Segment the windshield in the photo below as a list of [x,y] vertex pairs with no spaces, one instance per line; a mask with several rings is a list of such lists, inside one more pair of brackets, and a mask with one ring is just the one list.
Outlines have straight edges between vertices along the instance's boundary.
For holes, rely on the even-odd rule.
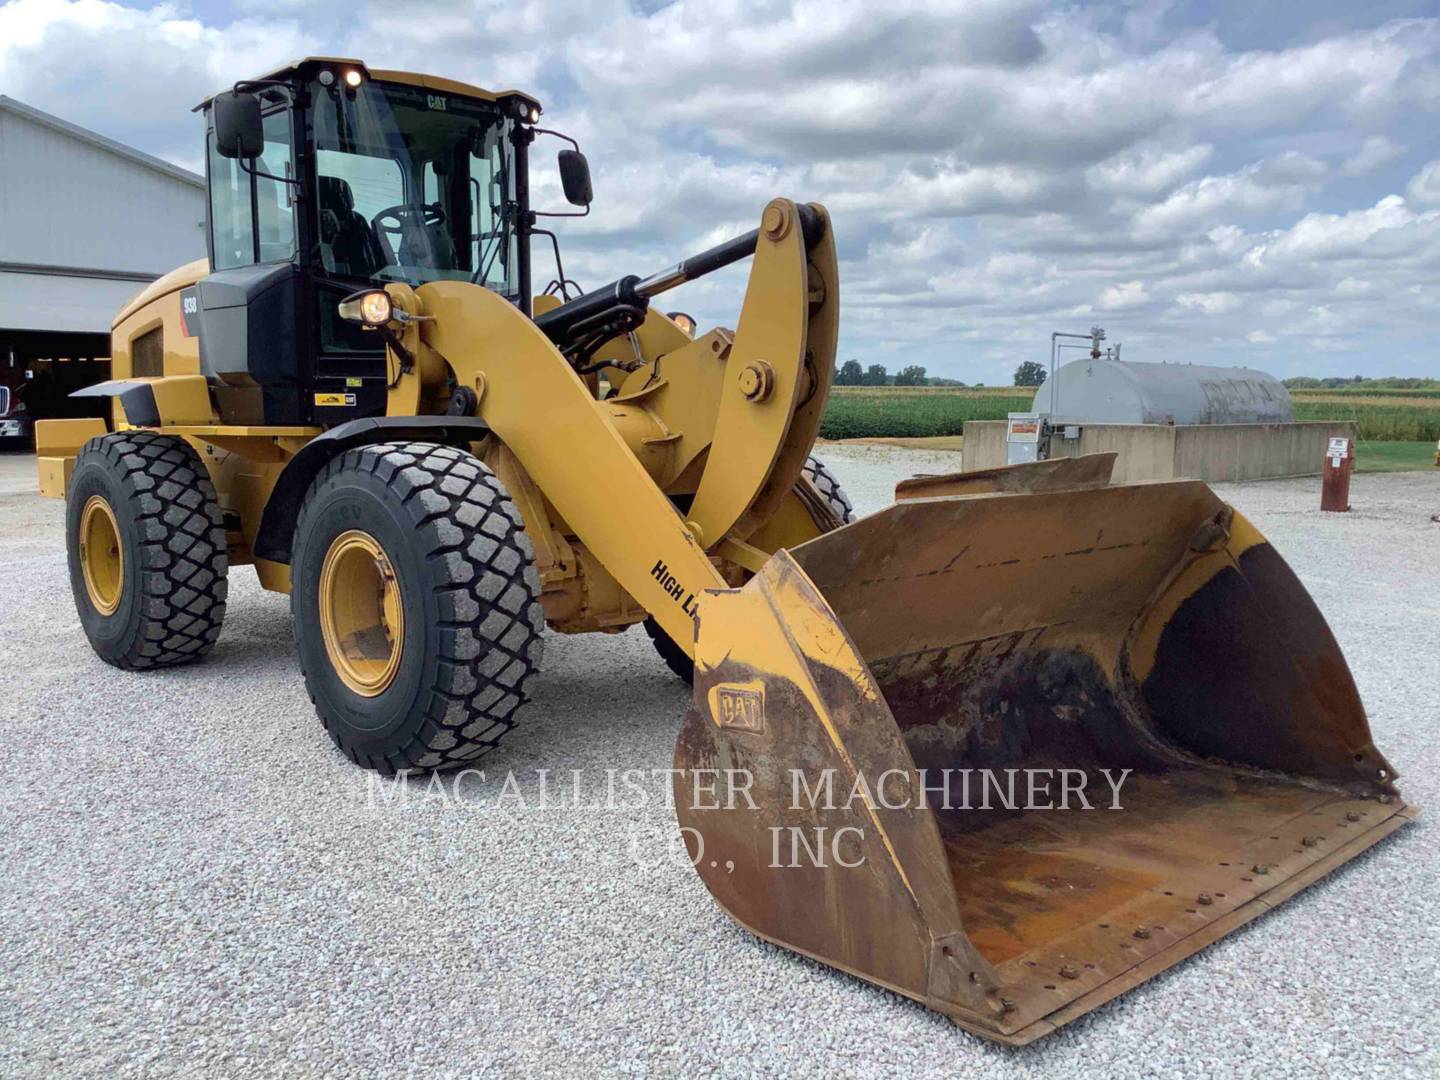
[[321,258],[329,273],[374,281],[404,281],[414,285],[437,279],[474,281],[508,295],[516,295],[516,244],[504,209],[514,198],[510,124],[491,102],[395,84],[367,82],[354,90],[312,82]]

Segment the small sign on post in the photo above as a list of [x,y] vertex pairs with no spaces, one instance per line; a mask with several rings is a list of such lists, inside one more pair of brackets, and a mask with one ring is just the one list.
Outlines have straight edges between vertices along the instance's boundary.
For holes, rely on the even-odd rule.
[[1345,436],[1336,436],[1329,439],[1322,479],[1321,511],[1344,512],[1350,510],[1349,489],[1354,459],[1353,440]]

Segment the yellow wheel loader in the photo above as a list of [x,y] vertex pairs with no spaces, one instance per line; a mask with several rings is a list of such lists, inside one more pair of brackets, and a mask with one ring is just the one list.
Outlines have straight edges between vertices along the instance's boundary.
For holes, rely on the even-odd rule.
[[[729,915],[757,935],[920,1001],[988,1039],[1025,1044],[1181,960],[1367,848],[1409,819],[1336,643],[1300,582],[1252,525],[1198,481],[1112,485],[1109,455],[904,481],[889,509],[859,520],[811,452],[832,376],[840,295],[831,222],[823,207],[774,199],[751,231],[659,272],[579,294],[559,267],[560,247],[529,202],[529,148],[543,130],[534,98],[334,58],[308,58],[205,101],[209,256],[151,284],[115,318],[111,381],[84,392],[110,398],[111,420],[42,422],[38,434],[42,491],[63,498],[74,599],[95,652],[124,669],[156,668],[205,656],[219,636],[230,568],[251,563],[265,588],[290,593],[300,661],[321,722],[355,763],[387,772],[451,768],[477,759],[513,724],[539,660],[541,630],[618,632],[644,622],[665,661],[694,686],[675,750],[674,792],[682,833],[698,874]],[[679,284],[748,257],[751,270],[736,328],[693,335],[649,302]],[[558,158],[567,200],[589,210],[589,167],[573,142]],[[539,234],[555,249],[556,281],[534,296],[530,242]]]

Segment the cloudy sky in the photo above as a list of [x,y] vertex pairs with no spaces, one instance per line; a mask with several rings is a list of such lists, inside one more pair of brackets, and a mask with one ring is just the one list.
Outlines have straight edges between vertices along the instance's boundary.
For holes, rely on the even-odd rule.
[[[14,0],[0,5],[0,91],[190,168],[199,167],[200,130],[188,109],[207,93],[303,54],[335,54],[536,93],[546,104],[545,123],[577,135],[592,162],[597,202],[591,218],[562,225],[569,274],[592,287],[625,272],[645,273],[753,225],[772,194],[825,202],[834,216],[842,261],[842,356],[993,384],[1007,381],[1021,359],[1046,359],[1050,332],[1102,325],[1133,359],[1251,364],[1281,375],[1440,374],[1440,0],[1173,0],[1058,5],[1027,0],[771,0],[539,0],[523,2],[208,0],[121,4],[92,0]],[[687,287],[672,299],[708,324],[733,324],[743,285],[743,268]],[[543,197],[559,202],[553,168],[542,169]],[[548,258],[537,251],[537,280],[547,280]]]

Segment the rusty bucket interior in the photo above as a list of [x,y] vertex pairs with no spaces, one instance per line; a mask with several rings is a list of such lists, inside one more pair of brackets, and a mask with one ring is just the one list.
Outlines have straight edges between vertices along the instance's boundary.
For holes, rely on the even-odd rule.
[[[677,767],[738,769],[752,777],[755,810],[699,806],[678,789],[681,822],[705,840],[700,874],[728,912],[758,934],[921,1000],[988,1038],[1024,1044],[1162,970],[1275,904],[1401,825],[1412,813],[1397,797],[1392,769],[1374,747],[1355,685],[1324,619],[1290,569],[1253,527],[1198,481],[1111,486],[1094,477],[1041,493],[970,486],[964,495],[921,484],[887,510],[777,557],[744,589],[706,599],[699,637],[696,702],[677,747]],[[797,770],[813,777],[824,768],[864,780],[866,799],[838,807],[795,798]],[[795,828],[846,838],[817,867],[775,839]],[[747,688],[762,701],[757,712],[732,705]]]

